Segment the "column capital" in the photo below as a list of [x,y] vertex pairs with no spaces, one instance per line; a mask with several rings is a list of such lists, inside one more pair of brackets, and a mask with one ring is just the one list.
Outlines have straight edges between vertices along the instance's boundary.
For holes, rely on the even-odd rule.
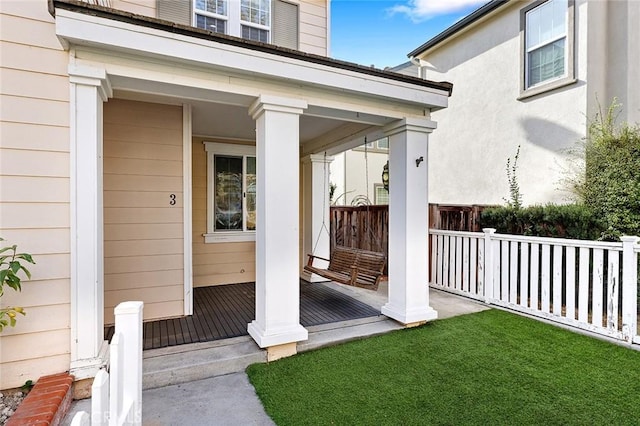
[[113,91],[107,74],[105,69],[79,65],[71,64],[68,68],[69,79],[70,83],[88,86],[92,86],[96,87],[103,102],[107,102],[108,98],[113,97]]
[[412,132],[431,133],[437,126],[437,122],[424,118],[419,118],[407,117],[393,122],[384,127],[383,131],[386,136],[391,136],[398,133],[412,131]]
[[309,155],[302,157],[302,162],[306,164],[313,163],[325,163],[330,164],[336,158],[333,156],[328,156],[330,155],[325,156],[324,154],[309,154]]
[[249,108],[249,115],[255,120],[266,111],[273,111],[301,115],[308,106],[307,102],[303,100],[270,95],[260,95],[252,104]]

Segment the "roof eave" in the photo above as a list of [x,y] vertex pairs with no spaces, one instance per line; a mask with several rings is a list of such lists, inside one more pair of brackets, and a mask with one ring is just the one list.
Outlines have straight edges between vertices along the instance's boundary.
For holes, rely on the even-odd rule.
[[219,34],[209,31],[156,18],[149,17],[91,4],[77,0],[48,0],[49,11],[51,15],[55,17],[55,9],[58,8],[135,24],[151,28],[158,29],[192,37],[210,40],[217,42],[304,61],[396,81],[444,91],[451,97],[453,87],[452,83],[432,81],[344,61],[334,59],[319,55],[311,54],[270,44],[262,43],[231,36]]

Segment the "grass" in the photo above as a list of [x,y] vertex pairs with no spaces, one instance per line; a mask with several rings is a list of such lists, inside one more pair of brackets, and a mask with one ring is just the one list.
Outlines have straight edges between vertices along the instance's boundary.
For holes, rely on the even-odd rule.
[[267,412],[278,425],[424,425],[433,424],[456,425],[534,424],[547,425],[587,424],[591,425],[637,424],[640,413],[640,352],[618,346],[499,310],[488,311],[433,322],[418,328],[405,330],[298,355],[268,364],[254,364],[246,370]]

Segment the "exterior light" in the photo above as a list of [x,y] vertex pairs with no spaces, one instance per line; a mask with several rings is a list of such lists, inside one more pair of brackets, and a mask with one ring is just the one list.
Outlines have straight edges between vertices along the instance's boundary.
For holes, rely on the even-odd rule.
[[384,166],[383,165],[382,178],[382,182],[384,187],[388,192],[389,190],[389,162],[388,160]]

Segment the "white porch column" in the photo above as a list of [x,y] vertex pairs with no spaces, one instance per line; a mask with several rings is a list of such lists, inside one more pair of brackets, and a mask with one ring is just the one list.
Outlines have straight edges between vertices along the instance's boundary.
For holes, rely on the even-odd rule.
[[[314,254],[321,257],[330,258],[330,205],[329,190],[330,186],[329,171],[329,165],[333,161],[333,157],[320,154],[311,154],[303,159],[303,183],[304,187],[303,216],[304,246],[302,264],[306,264],[308,258],[307,254]],[[309,282],[319,282],[326,281],[328,279],[303,271],[302,278]],[[316,260],[315,265],[324,268],[327,262]]]
[[295,342],[308,339],[308,332],[299,324],[299,237],[299,210],[299,181],[299,117],[307,106],[306,101],[263,95],[258,98],[249,109],[249,113],[256,121],[257,195],[256,258],[256,319],[247,326],[249,333],[261,348],[289,345],[288,351],[295,353]]
[[389,138],[389,168],[390,178],[389,201],[389,299],[387,304],[382,307],[383,314],[407,325],[413,325],[437,318],[437,313],[429,304],[428,281],[428,157],[428,135],[436,128],[436,123],[425,119],[411,119],[407,118],[393,123],[385,128],[385,133]]
[[104,331],[103,214],[103,104],[112,94],[111,88],[105,70],[69,65],[70,91],[71,225],[71,373],[78,379],[93,377],[105,362],[107,357],[107,346],[104,340]]

